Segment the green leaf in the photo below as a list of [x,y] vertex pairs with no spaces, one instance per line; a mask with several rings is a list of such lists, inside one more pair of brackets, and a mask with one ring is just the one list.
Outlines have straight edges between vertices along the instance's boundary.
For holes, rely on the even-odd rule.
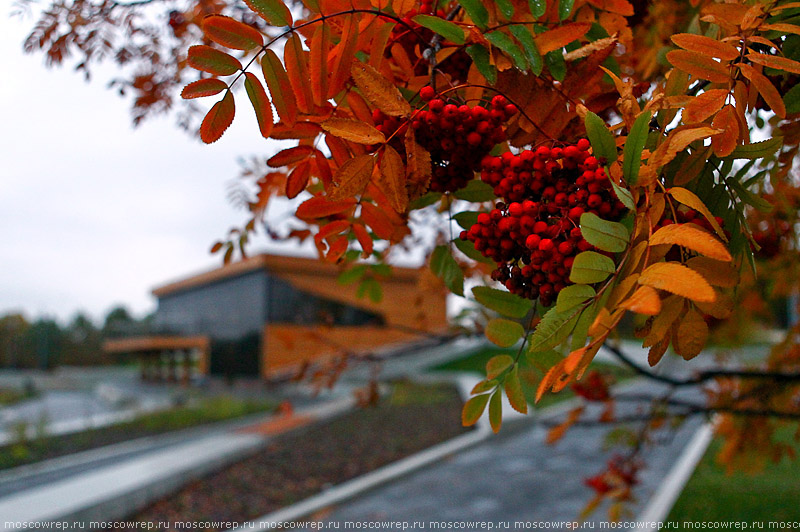
[[254,11],[271,25],[278,27],[289,26],[292,22],[291,12],[282,0],[245,0],[245,3]]
[[580,284],[574,284],[566,287],[561,290],[558,295],[556,305],[556,309],[558,313],[564,313],[582,304],[596,296],[596,291],[591,286]]
[[549,350],[561,344],[571,333],[580,315],[580,309],[574,309],[568,312],[561,313],[554,307],[549,310],[542,318],[530,339],[530,343],[529,352],[535,352]]
[[360,298],[365,295],[374,303],[381,303],[383,296],[383,292],[380,283],[372,277],[368,277],[363,279],[359,285],[357,291],[357,296]]
[[582,235],[585,240],[602,251],[620,252],[625,250],[628,246],[629,238],[628,230],[622,224],[605,220],[593,213],[589,212],[581,214],[580,225]]
[[539,351],[528,350],[526,353],[526,360],[533,368],[540,372],[542,376],[548,372],[550,368],[562,361],[564,357],[559,353],[552,349]]
[[484,306],[497,312],[502,315],[513,318],[524,318],[530,311],[533,307],[533,302],[505,291],[483,286],[477,286],[472,289],[472,293],[476,300]]
[[593,251],[586,251],[578,254],[575,258],[570,275],[570,281],[577,283],[581,283],[590,284],[599,282],[604,280],[615,271],[615,266],[613,260],[606,256]]
[[564,81],[566,74],[566,63],[563,56],[562,49],[557,49],[546,54],[545,59],[548,69],[555,80]]
[[484,35],[488,41],[511,57],[518,69],[523,71],[527,70],[529,65],[524,55],[520,49],[508,35],[500,31],[494,31]]
[[462,426],[472,426],[479,420],[483,413],[490,398],[490,394],[479,395],[471,398],[466,402],[462,411]]
[[489,416],[490,424],[494,433],[498,433],[501,427],[502,421],[502,395],[499,388],[492,394],[489,404]]
[[735,180],[730,179],[725,182],[732,187],[741,201],[749,205],[762,212],[772,212],[773,206],[770,202],[748,190]]
[[479,212],[475,211],[464,211],[454,215],[453,218],[458,224],[461,227],[466,230],[469,230],[472,226],[476,224]]
[[629,187],[635,186],[638,180],[638,176],[641,163],[641,157],[648,135],[651,115],[650,111],[646,111],[637,118],[629,133],[624,146],[623,176]]
[[527,414],[528,410],[527,401],[523,392],[518,372],[518,366],[514,365],[513,369],[507,374],[504,380],[504,389],[510,404],[514,409],[523,414]]
[[366,272],[368,265],[360,264],[349,269],[344,271],[339,275],[337,279],[337,283],[341,285],[349,285],[362,278]]
[[454,196],[459,199],[472,202],[481,202],[494,200],[496,197],[491,186],[479,179],[474,179],[468,182],[467,186],[455,192]]
[[514,364],[514,361],[512,357],[508,355],[496,355],[489,360],[486,365],[486,373],[487,379],[494,379],[500,375]]
[[794,85],[791,89],[789,89],[783,97],[783,99],[786,109],[786,114],[792,114],[800,112],[800,83]]
[[547,9],[547,0],[529,0],[529,7],[531,12],[535,18],[539,18],[543,16]]
[[431,256],[430,266],[434,274],[441,278],[447,288],[456,295],[463,296],[463,283],[464,279],[462,270],[452,256],[448,247],[449,246],[441,245],[435,248]]
[[574,0],[559,0],[559,19],[562,21],[567,19],[570,15],[572,11],[574,4]]
[[499,383],[495,380],[483,380],[473,387],[470,393],[473,395],[487,392],[493,390]]
[[495,3],[506,20],[510,20],[514,13],[514,7],[512,3],[508,0],[495,0]]
[[491,62],[489,51],[482,45],[475,44],[467,47],[466,50],[475,64],[478,70],[484,77],[490,85],[494,85],[497,80],[497,70]]
[[628,190],[619,186],[611,179],[608,180],[612,185],[613,190],[616,196],[623,205],[631,211],[636,211],[636,206],[633,197],[632,193]]
[[474,247],[474,243],[468,240],[464,240],[457,238],[453,240],[453,242],[457,249],[474,261],[487,264],[495,264],[492,259],[483,255]]
[[584,120],[588,138],[591,144],[595,157],[599,159],[605,159],[608,165],[617,160],[617,150],[614,136],[606,126],[605,122],[599,116],[592,112],[588,111]]
[[725,160],[736,159],[758,159],[771,155],[780,149],[783,144],[783,138],[779,136],[767,140],[746,145],[737,146],[731,154],[723,159]]
[[416,15],[412,20],[424,27],[440,35],[446,39],[456,44],[464,44],[466,40],[463,30],[457,25],[452,22],[445,20],[441,18],[429,15]]
[[438,192],[428,192],[423,196],[409,203],[409,209],[412,210],[422,209],[435,203],[442,197],[442,194]]
[[459,4],[463,7],[465,11],[470,18],[480,29],[485,30],[488,24],[489,18],[488,12],[484,6],[481,0],[459,0]]
[[502,318],[494,318],[488,322],[485,332],[487,338],[494,344],[504,348],[510,347],[517,343],[524,335],[524,329],[520,323]]
[[528,28],[522,25],[512,25],[508,29],[520,43],[526,58],[530,64],[532,73],[537,76],[541,74],[543,67],[543,60],[539,52],[532,35]]

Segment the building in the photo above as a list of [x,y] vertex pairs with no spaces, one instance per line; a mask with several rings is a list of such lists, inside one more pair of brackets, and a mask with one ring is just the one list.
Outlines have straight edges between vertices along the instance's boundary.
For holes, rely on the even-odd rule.
[[202,374],[260,376],[270,378],[290,373],[305,363],[317,362],[346,351],[354,353],[419,340],[425,332],[442,332],[446,327],[446,293],[427,269],[393,268],[393,276],[380,280],[384,296],[379,303],[357,296],[358,284],[344,285],[337,282],[342,268],[319,260],[262,254],[206,272],[160,286],[152,290],[159,304],[153,320],[153,335],[107,341],[105,348],[110,353],[135,353],[141,358],[143,378],[166,375],[171,379],[189,375],[189,365]]

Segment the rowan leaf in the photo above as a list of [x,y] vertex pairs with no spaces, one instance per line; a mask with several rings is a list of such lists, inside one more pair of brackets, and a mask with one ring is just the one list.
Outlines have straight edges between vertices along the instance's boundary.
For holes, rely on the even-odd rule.
[[480,418],[485,410],[491,394],[485,393],[487,394],[478,395],[471,398],[464,405],[462,412],[462,425],[466,427],[474,425]]
[[490,85],[494,85],[497,81],[497,70],[492,62],[490,53],[487,48],[479,44],[467,46],[466,51],[473,61],[480,74],[485,78]]
[[692,192],[684,188],[678,187],[672,187],[667,192],[677,201],[701,213],[711,225],[722,240],[727,242],[727,238],[723,230],[706,205]]
[[263,46],[263,39],[262,35],[259,31],[252,27],[227,16],[216,14],[206,16],[203,20],[201,24],[203,32],[208,38],[217,43],[228,48],[246,51]]
[[581,314],[581,310],[574,308],[566,312],[560,312],[554,307],[547,311],[538,324],[530,338],[528,353],[528,358],[534,353],[554,348],[563,342],[572,332]]
[[678,245],[714,259],[726,262],[730,262],[732,257],[726,246],[711,234],[693,224],[687,223],[681,224],[673,224],[662,227],[655,232],[649,239],[649,245],[654,246],[663,244]]
[[730,80],[727,64],[720,63],[711,58],[692,51],[684,50],[674,50],[667,53],[666,58],[673,66],[690,74],[695,77],[717,83],[726,83]]
[[650,111],[646,111],[637,117],[627,137],[623,150],[623,176],[628,186],[632,187],[636,185],[638,181],[639,170],[641,166],[641,156],[648,137],[651,115]]
[[682,118],[684,122],[688,124],[702,122],[719,111],[724,104],[729,94],[728,90],[724,89],[710,89],[692,99],[685,107],[682,112]]
[[391,240],[395,229],[390,220],[385,212],[376,206],[370,203],[362,203],[361,208],[361,217],[366,225],[370,226],[375,234],[382,239]]
[[522,51],[511,38],[510,36],[501,31],[494,31],[486,34],[485,37],[490,43],[504,52],[513,59],[516,68],[523,71],[528,70],[529,64],[525,56]]
[[697,272],[681,264],[674,262],[660,262],[652,265],[645,269],[640,276],[638,281],[640,285],[649,286],[660,290],[664,290],[694,301],[705,302],[713,302],[716,297],[714,290],[708,282]]
[[448,247],[444,245],[441,245],[436,247],[431,255],[430,264],[431,270],[437,277],[441,278],[447,288],[456,295],[463,296],[463,285],[464,279],[463,272],[453,257]]
[[778,117],[784,118],[786,114],[786,109],[782,97],[777,89],[768,78],[749,65],[742,63],[738,63],[737,66],[741,72],[751,83],[762,97],[767,104]]
[[545,55],[583,37],[591,28],[591,23],[585,22],[574,22],[551,29],[540,34],[535,37],[535,41],[540,54]]
[[686,360],[690,360],[699,354],[705,346],[709,335],[708,325],[697,310],[691,308],[684,316],[679,325],[677,331],[673,345],[676,353],[680,355]]
[[546,12],[547,8],[547,0],[529,0],[529,6],[531,13],[535,18],[539,18],[543,16]]
[[587,212],[582,214],[580,218],[580,227],[583,238],[588,242],[597,248],[604,251],[617,252],[623,251],[627,248],[630,236],[626,227],[618,222],[613,222],[603,219],[591,212]]
[[719,157],[724,157],[732,153],[738,143],[740,134],[739,129],[739,122],[737,117],[735,108],[731,105],[726,105],[715,117],[712,123],[712,127],[722,132],[713,135],[711,145],[715,155]]
[[572,12],[574,4],[574,0],[558,0],[559,4],[559,20],[562,21],[566,20]]
[[453,195],[459,199],[471,202],[480,202],[491,201],[495,199],[495,195],[491,186],[479,179],[470,180],[465,187],[455,191]]
[[514,13],[514,6],[511,0],[494,0],[500,13],[504,16],[506,20],[510,20]]
[[486,375],[487,379],[495,379],[508,369],[514,365],[514,361],[512,357],[508,355],[503,354],[494,356],[486,363]]
[[200,136],[202,141],[208,144],[215,142],[220,138],[233,121],[235,113],[235,106],[232,92],[227,92],[223,98],[212,107],[203,119],[200,129]]
[[591,144],[594,156],[599,159],[605,159],[607,166],[617,160],[617,148],[614,136],[606,126],[605,121],[593,112],[588,111],[584,119],[585,126],[588,138]]
[[736,286],[739,281],[739,276],[737,272],[730,262],[724,262],[701,256],[697,256],[689,259],[686,263],[687,266],[701,274],[712,286],[731,288]]
[[649,286],[640,286],[628,299],[622,302],[619,306],[626,309],[639,314],[651,316],[659,314],[661,310],[661,300],[656,290]]
[[591,284],[603,281],[611,274],[615,271],[614,261],[609,257],[593,251],[584,251],[575,256],[569,279],[575,283]]
[[731,61],[739,58],[739,50],[727,43],[723,42],[701,35],[683,33],[671,35],[671,40],[678,46],[686,50],[692,51],[707,56],[718,58],[727,61]]
[[310,165],[308,160],[304,160],[294,167],[287,177],[285,193],[288,199],[292,199],[301,193],[306,187],[310,178]]
[[530,71],[537,76],[541,74],[543,67],[543,60],[541,55],[538,50],[533,36],[528,28],[522,25],[511,25],[509,30],[521,45],[526,58],[530,66]]
[[453,215],[453,220],[457,222],[459,226],[468,231],[471,227],[477,223],[477,220],[480,213],[476,211],[464,211]]
[[226,76],[231,75],[242,69],[240,61],[227,53],[207,45],[194,45],[189,48],[188,53],[187,61],[190,66],[198,70],[219,76]]
[[371,125],[358,120],[334,117],[328,119],[321,123],[321,127],[326,131],[342,139],[361,144],[383,144],[386,140],[384,134]]
[[[289,126],[294,126],[297,118],[297,106],[289,79],[279,58],[272,49],[267,49],[261,62],[262,70],[265,79],[274,105],[282,121]],[[315,131],[313,136],[317,136]]]
[[289,9],[282,0],[244,0],[248,7],[255,12],[272,26],[280,27],[291,26],[293,21],[291,13]]
[[333,188],[329,191],[328,196],[332,200],[340,200],[360,194],[364,191],[371,177],[375,164],[375,159],[373,155],[365,154],[349,159],[341,166],[337,170],[333,178]]
[[472,289],[472,293],[476,300],[484,306],[502,315],[513,318],[524,318],[530,311],[533,307],[533,302],[511,293],[493,288],[484,286],[477,286]]
[[188,84],[184,87],[181,93],[181,97],[184,99],[192,99],[201,97],[205,97],[217,94],[228,88],[226,83],[216,78],[203,78]]
[[325,197],[321,196],[315,196],[300,204],[296,209],[295,216],[302,220],[313,220],[347,212],[351,210],[356,204],[356,200],[352,198],[336,201],[332,201]]
[[458,250],[471,259],[477,262],[497,266],[492,259],[484,256],[478,251],[475,248],[473,242],[467,240],[463,240],[459,238],[456,238],[452,241]]
[[465,11],[472,21],[482,30],[486,30],[489,20],[489,15],[481,0],[459,0],[459,4],[463,7]]
[[787,114],[795,114],[800,112],[800,83],[796,84],[783,95],[783,99]]
[[411,107],[394,84],[387,80],[376,70],[367,64],[357,61],[352,66],[351,70],[352,78],[366,99],[387,115],[399,117],[408,117],[411,113]]
[[677,129],[670,132],[666,140],[651,155],[648,161],[648,165],[654,168],[659,168],[667,164],[673,160],[678,153],[682,151],[693,142],[706,138],[719,132],[715,129],[710,127],[688,127],[685,129]]
[[412,20],[418,24],[440,35],[449,41],[460,45],[465,44],[466,40],[464,32],[459,26],[452,22],[435,16],[427,15],[416,15]]
[[564,287],[558,294],[556,304],[556,309],[558,313],[564,313],[572,309],[585,303],[596,296],[596,290],[590,286],[582,284],[575,284]]
[[284,60],[288,79],[298,107],[301,111],[310,112],[313,106],[314,99],[311,90],[309,81],[310,77],[308,70],[308,54],[304,51],[299,37],[297,33],[292,33],[291,37],[287,40],[284,46]]
[[309,65],[310,75],[310,85],[314,103],[318,106],[323,106],[328,98],[328,77],[327,66],[331,41],[329,25],[324,22],[317,27],[309,43],[310,53]]
[[300,145],[282,150],[266,161],[270,167],[277,168],[289,165],[307,158],[314,153],[314,149],[312,146],[304,145]]
[[340,41],[337,47],[339,52],[331,69],[328,97],[333,98],[344,88],[351,75],[351,66],[354,66],[354,61],[359,35],[359,27],[358,20],[354,16],[345,18]]
[[611,184],[616,197],[628,210],[632,211],[636,211],[636,205],[634,201],[632,193],[627,189],[621,187],[614,182],[614,180],[608,180]]
[[784,57],[764,54],[760,53],[750,52],[746,56],[751,62],[775,69],[796,74],[800,74],[800,62]]
[[269,138],[271,134],[274,124],[273,122],[272,107],[264,89],[262,85],[256,76],[249,72],[245,74],[245,80],[244,85],[248,96],[254,109],[261,134],[265,138]]
[[518,371],[518,365],[515,364],[510,372],[506,376],[504,380],[504,390],[511,406],[515,410],[523,414],[527,414],[528,410],[527,400],[522,389]]
[[489,418],[491,427],[494,433],[498,433],[501,427],[502,421],[502,396],[499,387],[491,396],[489,404]]
[[779,150],[783,144],[783,139],[779,135],[766,140],[745,145],[737,146],[727,159],[748,159],[752,160],[767,157],[773,154]]

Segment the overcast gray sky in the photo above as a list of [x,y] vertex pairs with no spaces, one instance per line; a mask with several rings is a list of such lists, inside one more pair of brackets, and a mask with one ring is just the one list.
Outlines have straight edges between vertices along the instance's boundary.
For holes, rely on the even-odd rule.
[[219,265],[218,257],[207,254],[212,242],[246,218],[225,199],[226,183],[238,174],[237,156],[268,152],[249,109],[240,104],[234,124],[219,142],[207,147],[176,128],[172,116],[147,121],[136,130],[130,125],[129,102],[105,87],[108,77],[99,72],[89,85],[70,68],[46,69],[41,55],[23,55],[22,42],[33,21],[10,18],[11,0],[0,0],[0,55],[4,72],[0,76],[0,153],[3,159],[0,174],[0,268],[0,314],[19,309],[31,317],[45,314],[66,321],[79,309],[100,320],[112,305],[122,303],[140,316],[154,309],[155,302],[148,292],[154,285]]

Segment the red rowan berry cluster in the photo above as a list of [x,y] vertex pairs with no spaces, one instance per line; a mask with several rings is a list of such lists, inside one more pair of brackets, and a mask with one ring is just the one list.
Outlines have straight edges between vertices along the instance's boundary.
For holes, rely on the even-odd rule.
[[[432,174],[430,190],[437,192],[455,191],[466,185],[480,168],[482,159],[498,143],[507,139],[502,124],[517,112],[517,108],[500,95],[493,98],[489,109],[479,106],[458,105],[454,102],[437,97],[433,88],[427,85],[420,92],[421,99],[428,102],[428,109],[417,111],[409,125],[415,130],[416,141],[431,154]],[[398,118],[386,116],[377,109],[373,114],[376,128],[388,136],[404,126]]]
[[603,495],[614,493],[616,498],[624,500],[630,497],[630,489],[639,482],[637,477],[640,467],[638,463],[615,454],[607,463],[607,470],[597,475],[585,479],[583,483],[595,490],[596,494]]
[[492,274],[493,279],[504,284],[509,291],[526,298],[539,300],[545,306],[552,304],[560,291],[570,283],[569,274],[576,254],[594,249],[582,236],[578,221],[583,213],[590,212],[608,220],[618,220],[625,211],[624,205],[615,198],[606,174],[596,158],[588,154],[589,142],[584,138],[575,144],[554,148],[540,147],[535,150],[526,150],[517,155],[508,152],[499,157],[487,156],[482,161],[481,179],[492,186],[496,195],[504,199],[491,212],[478,214],[478,223],[461,233],[461,238],[471,240],[478,251],[498,263],[498,267]]

